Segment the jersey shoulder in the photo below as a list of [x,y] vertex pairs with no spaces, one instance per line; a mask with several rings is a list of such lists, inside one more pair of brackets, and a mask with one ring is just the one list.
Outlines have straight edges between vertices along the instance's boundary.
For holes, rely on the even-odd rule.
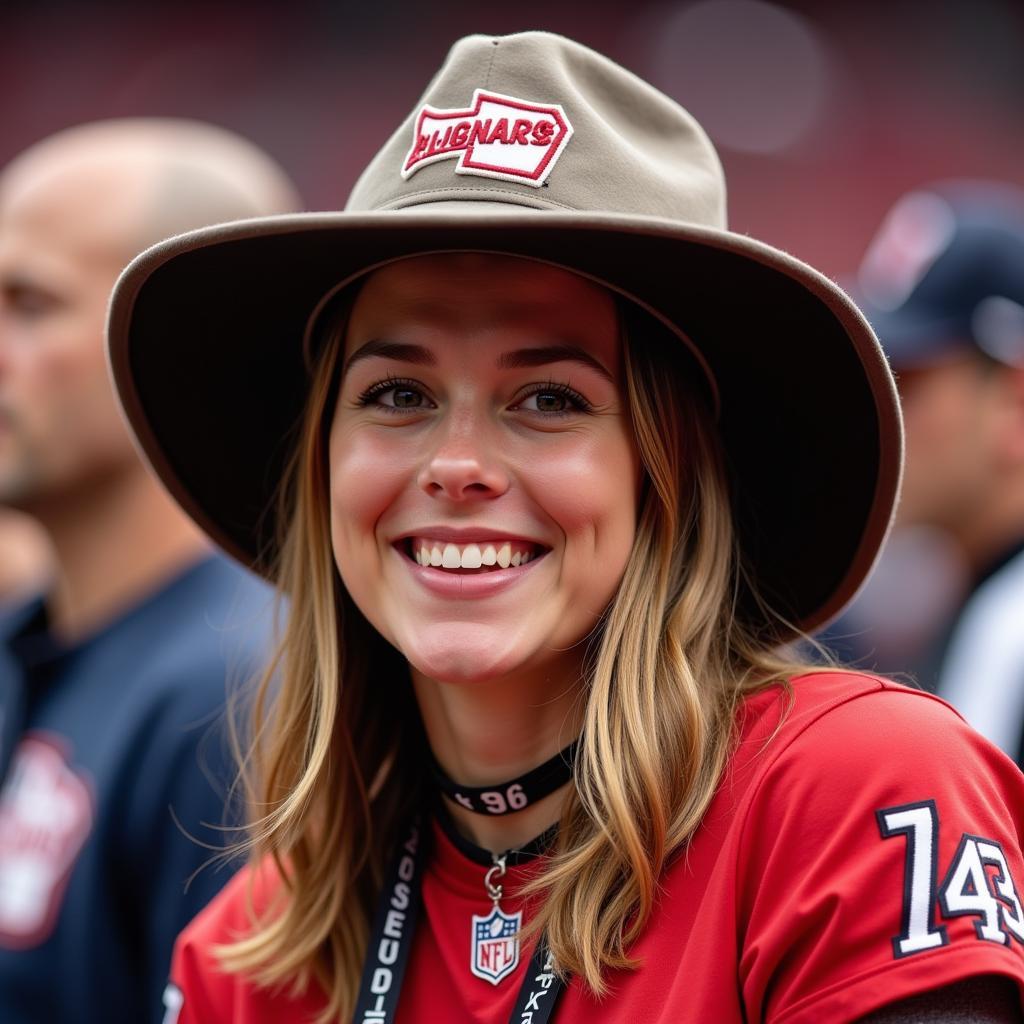
[[225,680],[241,682],[254,674],[267,659],[279,631],[273,592],[267,585],[228,563],[222,556],[211,557],[171,584],[125,621],[119,643],[138,652],[137,664],[143,665],[154,689],[163,689],[202,700],[211,693],[223,701]]
[[258,917],[274,914],[276,901],[284,896],[283,882],[273,861],[268,858],[258,864],[243,867],[179,935],[173,955],[170,988],[179,1007],[178,1024],[195,1024],[216,1020],[232,1021],[238,1024],[278,1024],[313,1020],[324,1008],[323,995],[313,982],[301,993],[288,986],[264,987],[243,974],[225,971],[217,955],[217,949],[252,934]]
[[968,726],[948,704],[933,696],[872,675],[826,672],[793,678],[789,693],[767,701],[761,716],[772,729],[750,748],[751,774],[735,836],[734,876],[745,937],[740,972],[751,1019],[781,1019],[790,1024],[859,1017],[877,1007],[980,974],[1004,974],[1024,985],[1024,920],[1018,884],[1024,875],[1020,838],[1024,831],[1024,777],[1007,757]]
[[873,727],[896,721],[909,732],[907,739],[920,738],[936,732],[971,732],[962,716],[948,703],[937,696],[873,674],[842,670],[809,671],[792,677],[785,686],[776,684],[749,697],[741,707],[738,718],[740,744],[761,744],[767,761],[793,743],[811,745],[827,731],[834,740],[837,732],[846,734],[863,748],[873,744]]
[[733,759],[751,772],[751,786],[766,785],[773,777],[806,775],[822,794],[834,794],[836,800],[876,798],[879,792],[912,791],[921,784],[944,789],[970,788],[977,783],[1004,793],[1008,808],[1021,798],[1022,777],[1012,761],[968,725],[961,715],[941,698],[872,674],[831,670],[794,676],[787,689],[777,687],[754,696],[742,712],[740,739]]
[[794,698],[791,721],[784,727],[795,750],[808,756],[816,751],[841,770],[859,763],[866,768],[898,767],[908,774],[941,766],[947,773],[960,767],[985,767],[1003,771],[1013,766],[1001,753],[970,727],[958,711],[938,696],[880,677],[857,673],[831,672],[809,674],[792,680]]
[[[230,697],[256,678],[268,658],[275,634],[272,594],[266,586],[230,566],[219,556],[207,559],[156,594],[96,640],[82,659],[74,683],[108,696],[115,687],[118,697],[110,721],[120,735],[141,737],[136,745],[144,752],[153,747],[152,758],[165,763],[171,750],[188,752],[200,742],[227,747],[224,711]],[[217,750],[217,760],[230,763],[231,757]]]

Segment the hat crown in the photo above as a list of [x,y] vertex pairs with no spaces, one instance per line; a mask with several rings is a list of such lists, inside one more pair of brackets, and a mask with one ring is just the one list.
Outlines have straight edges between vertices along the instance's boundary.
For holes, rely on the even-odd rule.
[[363,172],[346,205],[348,212],[394,210],[475,201],[563,211],[588,211],[657,217],[715,228],[726,226],[725,181],[716,152],[696,120],[674,101],[607,58],[571,40],[543,31],[499,37],[475,35],[457,41],[418,104]]

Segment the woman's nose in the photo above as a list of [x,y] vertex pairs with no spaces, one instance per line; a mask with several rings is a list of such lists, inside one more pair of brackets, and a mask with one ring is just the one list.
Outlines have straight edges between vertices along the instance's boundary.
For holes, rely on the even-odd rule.
[[508,489],[509,477],[497,445],[489,430],[475,418],[466,416],[446,425],[434,448],[426,457],[418,477],[420,487],[433,497],[443,497],[453,501],[463,501],[475,498],[497,497]]

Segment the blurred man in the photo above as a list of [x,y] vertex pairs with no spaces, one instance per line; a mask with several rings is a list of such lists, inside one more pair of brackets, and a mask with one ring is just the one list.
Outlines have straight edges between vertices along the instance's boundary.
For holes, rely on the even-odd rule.
[[3,608],[43,589],[51,573],[52,555],[47,537],[37,523],[28,516],[0,506],[0,615]]
[[[858,278],[859,298],[897,373],[906,426],[906,470],[894,541],[898,550],[911,529],[925,527],[942,535],[963,568],[963,585],[953,583],[950,612],[933,633],[930,650],[919,664],[921,682],[951,700],[977,728],[1015,757],[1020,758],[1024,717],[1024,192],[991,182],[951,182],[907,195],[892,209],[867,253]],[[908,606],[906,586],[919,583],[911,601],[935,602],[937,554],[891,584]]]
[[230,778],[223,737],[214,730],[225,695],[226,673],[252,671],[263,644],[267,595],[262,586],[212,552],[140,463],[126,434],[107,377],[103,340],[107,297],[120,270],[140,249],[170,234],[219,221],[293,210],[298,200],[286,177],[265,155],[234,135],[199,123],[155,120],[98,123],[64,131],[22,154],[0,174],[0,504],[34,515],[50,536],[56,559],[55,579],[44,599],[22,607],[0,622],[0,1018],[5,1023],[157,1021],[174,935],[225,880],[226,872],[195,871],[211,857],[190,835],[223,847],[225,834],[208,827],[224,821],[224,782]]

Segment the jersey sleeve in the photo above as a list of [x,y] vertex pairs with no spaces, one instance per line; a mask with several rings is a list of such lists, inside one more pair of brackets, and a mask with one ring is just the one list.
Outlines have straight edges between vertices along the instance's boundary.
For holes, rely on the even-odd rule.
[[739,903],[744,920],[739,979],[749,1019],[782,1024],[808,1024],[823,1020],[852,1020],[879,1007],[980,974],[1004,975],[1024,989],[1024,913],[1020,904],[1024,872],[1021,850],[1024,779],[1012,762],[973,731],[947,705],[929,695],[880,683],[878,688],[835,706],[800,727],[791,741],[767,757],[765,770],[752,792],[744,824],[738,869]]

